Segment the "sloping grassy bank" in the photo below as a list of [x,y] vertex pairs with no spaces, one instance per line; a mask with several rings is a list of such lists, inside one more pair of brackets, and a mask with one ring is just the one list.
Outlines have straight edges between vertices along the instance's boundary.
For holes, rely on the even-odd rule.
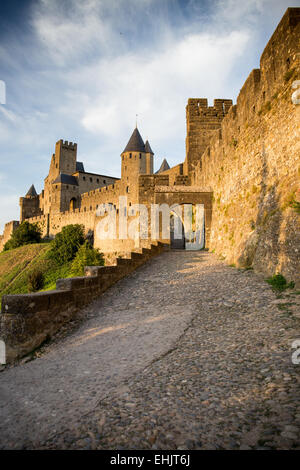
[[44,275],[44,285],[43,290],[48,290],[55,289],[57,279],[71,276],[70,275],[71,262],[59,266],[52,260],[47,258],[47,254],[50,248],[50,243],[42,243],[38,244],[26,245],[12,250],[0,253],[0,302],[3,294],[19,294],[28,292],[28,274],[35,270],[41,271]]

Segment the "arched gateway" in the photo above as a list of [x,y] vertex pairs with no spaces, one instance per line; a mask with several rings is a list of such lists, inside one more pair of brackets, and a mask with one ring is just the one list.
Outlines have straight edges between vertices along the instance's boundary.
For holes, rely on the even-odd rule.
[[170,213],[170,243],[171,249],[183,249],[191,251],[204,249],[205,243],[205,219],[204,204],[182,204],[173,207]]

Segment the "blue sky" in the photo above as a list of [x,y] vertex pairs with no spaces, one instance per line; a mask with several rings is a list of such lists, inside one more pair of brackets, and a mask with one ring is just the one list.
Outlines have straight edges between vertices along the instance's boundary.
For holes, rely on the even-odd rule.
[[[148,138],[155,153],[155,170],[160,166],[162,159],[166,157],[171,166],[185,159],[185,106],[189,97],[207,97],[211,105],[214,98],[231,98],[235,101],[240,89],[251,70],[259,66],[259,58],[267,42],[288,6],[284,0],[211,0],[84,0],[0,0],[0,79],[6,83],[6,104],[0,104],[0,231],[6,221],[19,218],[18,198],[26,193],[31,184],[40,192],[56,142],[60,138],[78,143],[78,159],[84,162],[87,171],[120,176],[120,154],[127,142],[135,125],[135,117],[138,113],[138,127],[144,139]],[[292,6],[300,6],[295,0]]]

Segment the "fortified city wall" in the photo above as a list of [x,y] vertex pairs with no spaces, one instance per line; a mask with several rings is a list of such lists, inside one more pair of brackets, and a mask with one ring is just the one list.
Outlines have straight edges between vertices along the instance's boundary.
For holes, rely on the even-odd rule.
[[[204,152],[200,133],[187,134],[187,153],[193,149],[194,154],[198,153],[198,161],[191,173],[192,184],[205,187],[210,187],[213,191],[213,202],[211,236],[207,246],[230,262],[240,266],[251,267],[270,276],[279,271],[290,280],[299,282],[300,250],[299,210],[296,201],[300,201],[299,187],[300,173],[300,141],[299,137],[300,105],[292,102],[292,95],[295,90],[295,81],[300,79],[299,66],[300,8],[288,9],[263,52],[260,62],[260,69],[256,69],[251,72],[239,94],[236,105],[231,107],[222,121],[220,129],[215,132]],[[189,100],[187,107],[187,129],[191,127],[197,118],[198,111],[194,100]]]

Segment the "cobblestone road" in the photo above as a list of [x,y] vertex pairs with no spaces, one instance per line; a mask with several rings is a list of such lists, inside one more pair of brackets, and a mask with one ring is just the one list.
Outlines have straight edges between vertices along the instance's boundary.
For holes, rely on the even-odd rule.
[[30,362],[6,369],[0,375],[0,448],[169,449],[205,449],[300,448],[300,365],[292,365],[292,341],[300,338],[300,296],[292,290],[278,296],[262,279],[251,271],[243,271],[227,266],[213,255],[205,252],[166,252],[114,286],[102,297],[80,313],[78,320],[41,351],[40,357]]

